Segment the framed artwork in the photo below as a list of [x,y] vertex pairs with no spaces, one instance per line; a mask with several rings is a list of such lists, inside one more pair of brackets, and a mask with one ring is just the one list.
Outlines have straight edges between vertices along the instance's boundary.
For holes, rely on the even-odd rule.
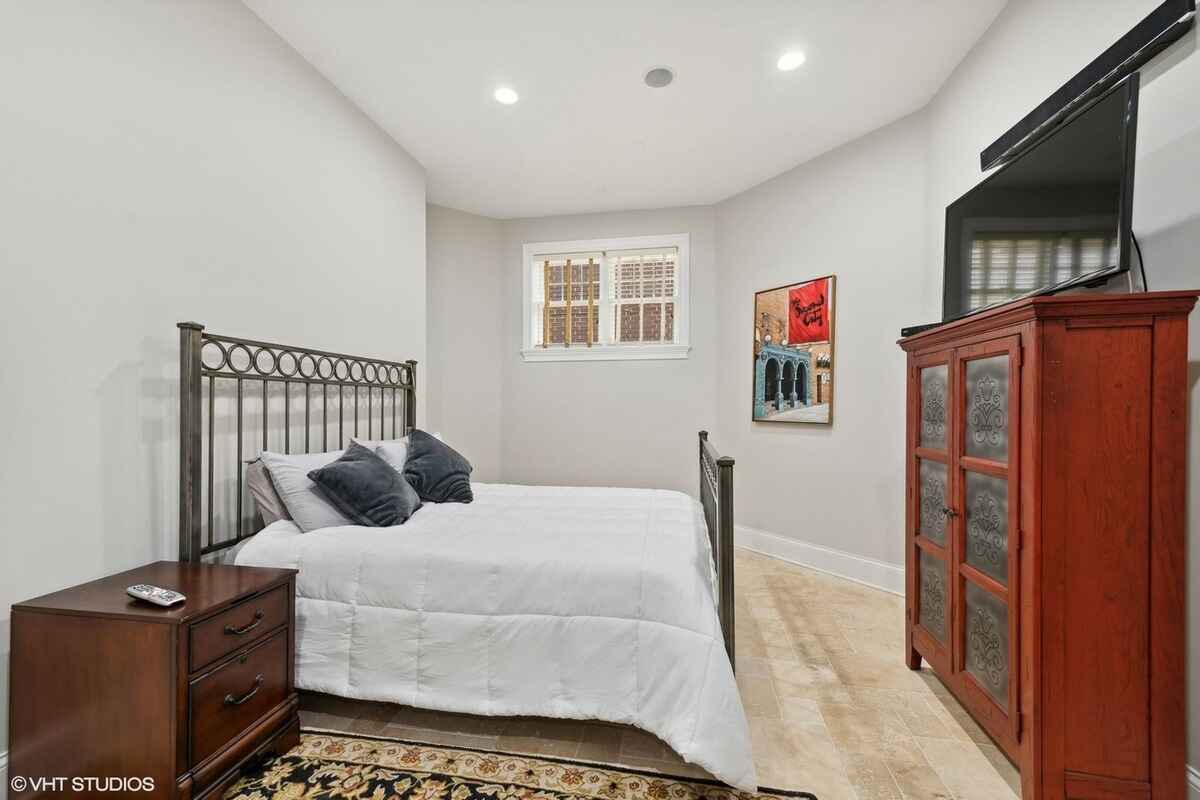
[[757,292],[754,307],[754,361],[752,417],[753,421],[828,424],[832,419],[833,386],[833,344],[835,320],[835,276],[831,275],[802,282]]

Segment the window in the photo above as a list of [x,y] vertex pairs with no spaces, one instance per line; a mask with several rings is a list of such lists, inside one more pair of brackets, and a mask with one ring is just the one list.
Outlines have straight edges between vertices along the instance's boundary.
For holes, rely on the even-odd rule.
[[688,350],[687,295],[688,235],[682,235],[528,244],[523,248],[525,277],[523,357],[528,361],[686,358]]
[[968,308],[975,309],[1010,299],[1038,288],[1062,282],[1116,261],[1118,244],[1111,233],[1032,233],[1015,235],[1011,233],[992,234],[981,232],[974,235],[971,242]]

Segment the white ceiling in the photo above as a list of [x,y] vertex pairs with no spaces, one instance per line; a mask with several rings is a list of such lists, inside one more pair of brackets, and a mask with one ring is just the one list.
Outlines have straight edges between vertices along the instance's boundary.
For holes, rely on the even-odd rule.
[[[1001,9],[1006,0],[727,0],[618,0],[439,1],[389,0],[245,0],[252,9],[426,168],[430,202],[500,218],[714,203],[924,106]],[[677,79],[666,89],[649,89],[641,80],[647,68],[671,66]],[[805,50],[808,62],[793,73],[779,73],[774,64],[783,50]],[[501,83],[515,88],[521,101],[512,107],[496,103],[491,94]]]

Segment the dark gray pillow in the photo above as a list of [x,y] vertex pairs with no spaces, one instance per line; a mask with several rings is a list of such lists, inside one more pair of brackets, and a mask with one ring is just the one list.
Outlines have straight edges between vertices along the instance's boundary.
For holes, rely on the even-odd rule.
[[342,456],[332,463],[308,473],[308,477],[339,510],[355,523],[366,526],[383,527],[402,524],[422,505],[418,495],[401,474],[368,448],[352,443]]
[[469,476],[473,467],[462,455],[432,435],[421,430],[414,430],[409,437],[408,448],[403,473],[408,482],[422,499],[433,502],[453,502],[470,503],[473,499]]

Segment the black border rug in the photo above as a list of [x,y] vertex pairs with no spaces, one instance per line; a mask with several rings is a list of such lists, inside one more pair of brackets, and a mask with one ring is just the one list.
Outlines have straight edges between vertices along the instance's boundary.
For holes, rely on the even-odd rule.
[[618,766],[549,757],[523,755],[336,732],[304,730],[298,747],[249,771],[225,795],[226,800],[319,800],[326,797],[347,800],[771,800],[775,798],[817,799],[812,793],[761,788],[757,793],[744,792],[710,779],[688,778]]

